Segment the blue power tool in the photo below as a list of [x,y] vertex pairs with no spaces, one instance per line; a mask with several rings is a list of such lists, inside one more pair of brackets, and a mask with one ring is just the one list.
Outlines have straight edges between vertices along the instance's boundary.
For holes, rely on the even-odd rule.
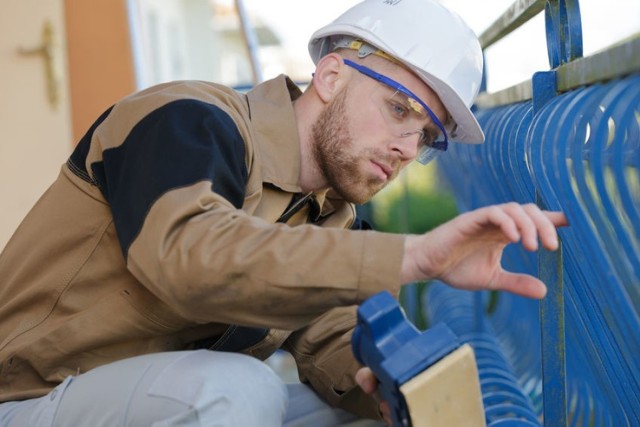
[[[416,377],[421,375],[444,358],[461,348],[458,338],[446,325],[441,323],[421,332],[408,320],[399,304],[388,292],[384,291],[369,298],[358,309],[358,322],[352,338],[353,353],[360,363],[369,367],[379,380],[379,390],[383,399],[390,404],[394,427],[415,427],[419,425],[436,425],[432,423],[422,424],[411,419],[416,410],[412,411],[401,388]],[[470,391],[471,399],[467,399],[469,392],[464,392],[460,395],[471,402],[463,402],[464,410],[468,412],[468,407],[471,403],[471,416],[476,418],[481,417],[481,421],[464,425],[484,425],[484,417],[475,362],[470,346],[466,345],[468,352],[465,367],[439,371],[441,389],[447,389],[452,381]],[[436,411],[456,412],[460,407],[450,405],[451,395],[458,396],[458,391],[449,389],[442,392],[449,393],[441,402],[435,402]],[[434,404],[434,399],[427,397],[432,402],[422,402],[423,398],[413,405],[423,407]],[[465,376],[461,382],[459,372],[466,370]],[[442,382],[443,375],[451,377]],[[443,398],[439,393],[436,400]],[[454,363],[459,364],[460,357]],[[472,360],[469,363],[469,353]],[[435,390],[430,390],[431,396]],[[415,394],[413,387],[411,393]]]

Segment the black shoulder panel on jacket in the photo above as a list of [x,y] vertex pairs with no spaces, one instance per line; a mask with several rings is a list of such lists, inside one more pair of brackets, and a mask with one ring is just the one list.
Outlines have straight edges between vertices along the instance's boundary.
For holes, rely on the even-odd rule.
[[68,160],[67,163],[73,173],[82,179],[90,183],[95,184],[95,183],[89,175],[85,165],[86,165],[86,158],[90,148],[91,140],[96,129],[108,116],[113,108],[112,106],[100,115],[100,116],[93,124],[78,143]]
[[196,100],[178,100],[170,103],[150,113],[135,126],[121,146],[103,151],[103,161],[90,165],[99,187],[111,206],[118,235],[125,258],[130,245],[140,231],[151,205],[166,192],[205,180],[212,182],[212,189],[239,209],[243,204],[247,173],[245,165],[245,145],[235,123],[229,115],[216,106]]

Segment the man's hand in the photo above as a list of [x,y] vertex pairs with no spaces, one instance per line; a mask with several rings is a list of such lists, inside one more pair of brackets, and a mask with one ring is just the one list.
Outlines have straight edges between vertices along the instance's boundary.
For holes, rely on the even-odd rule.
[[379,404],[379,411],[385,422],[390,426],[392,425],[392,419],[389,404],[385,401],[381,401],[378,391],[378,380],[369,367],[363,367],[357,371],[355,378],[357,383],[366,394],[373,395]]
[[500,262],[504,248],[507,244],[521,241],[525,249],[533,251],[538,249],[538,239],[546,249],[556,250],[558,246],[557,227],[568,225],[564,213],[543,211],[534,204],[521,205],[516,202],[482,208],[462,214],[423,235],[408,235],[405,241],[405,253],[401,273],[402,283],[436,278],[456,288],[470,290],[501,290],[533,298],[542,298],[546,293],[546,287],[540,280],[529,275],[512,273],[502,269]]

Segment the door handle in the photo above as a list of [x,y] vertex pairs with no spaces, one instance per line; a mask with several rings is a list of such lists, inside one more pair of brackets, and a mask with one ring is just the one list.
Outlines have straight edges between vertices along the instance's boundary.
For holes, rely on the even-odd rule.
[[47,97],[50,104],[55,109],[59,103],[60,89],[60,75],[57,61],[58,59],[58,50],[55,41],[53,25],[48,21],[43,24],[41,36],[41,44],[33,48],[27,48],[19,47],[18,54],[25,56],[38,56],[43,58],[45,62],[45,75],[47,91]]

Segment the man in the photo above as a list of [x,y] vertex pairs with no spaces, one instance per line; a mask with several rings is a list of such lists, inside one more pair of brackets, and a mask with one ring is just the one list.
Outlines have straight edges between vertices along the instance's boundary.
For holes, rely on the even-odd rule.
[[[469,108],[481,82],[481,52],[474,34],[459,18],[433,0],[365,0],[313,35],[309,49],[317,66],[311,86],[302,94],[284,75],[260,85],[245,95],[205,82],[170,83],[147,89],[118,102],[95,122],[62,169],[61,174],[21,224],[0,259],[0,424],[9,426],[188,425],[268,426],[289,425],[336,425],[354,416],[388,419],[388,408],[375,400],[376,381],[370,370],[357,365],[349,348],[357,303],[384,289],[396,294],[402,284],[436,277],[458,288],[504,290],[535,298],[544,297],[545,286],[536,278],[502,271],[499,262],[505,244],[521,241],[528,250],[557,247],[556,227],[565,224],[562,213],[543,212],[533,205],[505,204],[466,213],[424,235],[395,235],[360,229],[353,205],[367,201],[415,158],[425,163],[446,148],[450,137],[458,142],[482,142],[483,135]],[[261,361],[280,348],[288,350],[296,360],[302,384],[286,387]]]

